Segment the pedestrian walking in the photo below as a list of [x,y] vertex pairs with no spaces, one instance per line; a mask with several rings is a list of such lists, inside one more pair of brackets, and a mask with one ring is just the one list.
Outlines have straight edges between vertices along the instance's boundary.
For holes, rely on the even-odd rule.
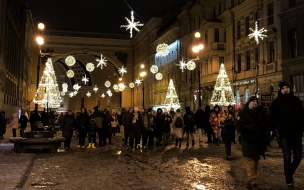
[[205,113],[200,106],[199,106],[195,114],[195,124],[197,127],[198,137],[199,141],[199,145],[202,146],[203,144],[203,134]]
[[106,109],[104,110],[105,116],[104,124],[103,129],[103,133],[101,134],[105,136],[103,138],[104,140],[104,145],[106,145],[106,140],[108,137],[109,141],[109,145],[110,144],[112,143],[111,139],[112,141],[112,124],[111,124],[114,120],[111,115],[109,110],[111,109]]
[[224,120],[222,124],[221,136],[224,143],[225,143],[226,159],[227,160],[231,160],[231,146],[232,142],[235,142],[235,130],[234,123],[235,121],[233,116],[230,111],[229,113],[226,112],[224,116],[225,119]]
[[95,121],[95,119],[90,119],[89,125],[87,129],[88,133],[88,138],[89,144],[87,148],[91,148],[95,149],[96,135],[97,129],[98,127]]
[[85,143],[85,140],[87,136],[87,130],[89,126],[90,118],[88,114],[87,113],[87,109],[84,107],[82,107],[81,110],[81,112],[77,118],[77,123],[78,137],[79,141],[78,142],[78,146],[76,147],[81,148],[79,147],[86,148],[84,147]]
[[164,134],[162,134],[163,136],[162,137],[164,145],[167,146],[168,144],[169,138],[170,136],[171,126],[170,126],[172,122],[172,118],[171,117],[168,113],[167,109],[165,107],[164,112],[164,123],[162,133]]
[[180,109],[177,109],[175,114],[173,118],[172,124],[175,138],[176,142],[175,146],[177,147],[177,146],[181,147],[182,140],[182,136],[184,128],[184,122],[182,114],[180,111]]
[[294,185],[293,176],[301,161],[302,157],[302,140],[304,125],[304,111],[300,99],[294,95],[290,88],[289,84],[285,82],[280,82],[279,85],[278,97],[273,101],[271,111],[271,116],[274,127],[278,132],[282,147],[283,156],[284,160],[284,168],[285,180],[289,190],[294,190]]
[[189,136],[191,136],[192,143],[192,147],[193,147],[195,143],[194,138],[194,134],[193,134],[195,130],[194,126],[195,122],[195,118],[194,114],[191,110],[189,106],[187,106],[185,110],[186,110],[185,114],[184,115],[184,121],[186,137],[187,142],[186,146],[189,146]]
[[138,143],[144,129],[143,120],[142,122],[141,113],[140,115],[138,107],[134,107],[134,111],[132,120],[132,124],[130,128],[129,129],[129,133],[130,139],[129,143],[132,150],[134,146],[135,149],[139,149],[138,148],[139,143]]
[[210,107],[211,106],[207,105],[205,107],[205,114],[203,120],[204,126],[204,130],[207,135],[207,140],[208,138],[207,142],[204,143],[211,143],[213,142],[212,137],[214,133],[213,134],[213,129],[209,121],[209,120],[211,113]]
[[20,134],[20,136],[21,138],[24,134],[24,132],[27,126],[28,119],[26,115],[24,114],[20,116],[19,122],[20,124],[19,128],[20,132],[19,130]]
[[247,167],[247,173],[248,179],[247,184],[247,188],[255,190],[260,189],[258,186],[258,166],[261,154],[265,158],[265,147],[267,144],[267,136],[268,120],[267,116],[264,111],[263,107],[258,107],[258,98],[255,96],[251,96],[242,110],[239,112],[236,123],[236,128],[241,132],[242,140],[242,153],[245,159]]
[[114,137],[117,131],[118,125],[118,123],[117,112],[116,111],[112,113],[112,117],[113,121],[111,123],[112,130],[112,134]]
[[128,140],[129,136],[129,129],[132,127],[133,123],[132,125],[133,115],[133,110],[132,108],[128,108],[124,114],[122,120],[124,128],[124,144],[127,145],[129,138]]
[[213,131],[213,138],[214,136],[213,140],[216,145],[219,146],[220,131],[220,127],[219,124],[221,115],[220,108],[218,105],[215,105],[213,111],[210,115],[209,120],[211,127],[212,125]]
[[66,149],[70,149],[71,147],[70,148],[71,139],[73,135],[73,130],[75,129],[76,125],[76,121],[72,111],[73,110],[69,110],[67,115],[64,116],[61,128],[62,132],[62,136],[66,138],[65,142],[64,143],[64,148]]
[[18,118],[18,112],[17,112],[13,113],[13,114],[11,118],[10,124],[12,128],[12,131],[13,137],[16,137],[16,133],[18,126],[19,119]]
[[142,136],[142,147],[145,148],[148,142],[148,147],[153,147],[154,133],[154,128],[155,122],[154,118],[152,114],[152,108],[150,108],[146,111],[148,112],[142,115],[144,116],[142,116],[144,128]]
[[[99,107],[100,106],[95,106],[93,109],[94,111],[90,116],[91,119],[94,119],[97,126],[98,127],[97,130],[99,140],[98,143],[99,147],[105,145],[105,137],[104,131],[106,127],[107,123],[105,125],[104,119],[105,121],[105,116],[103,112],[98,109]],[[95,142],[93,142],[95,145],[96,147],[96,139],[95,137]]]

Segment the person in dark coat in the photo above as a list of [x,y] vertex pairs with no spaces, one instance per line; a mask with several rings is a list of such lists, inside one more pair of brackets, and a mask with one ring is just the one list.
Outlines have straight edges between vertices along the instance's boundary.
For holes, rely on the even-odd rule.
[[6,127],[5,112],[2,111],[0,114],[0,140],[3,139],[4,139],[3,136],[5,133]]
[[202,146],[203,144],[203,133],[204,123],[205,125],[204,120],[205,117],[206,119],[205,113],[200,106],[199,106],[195,114],[195,124],[197,127],[198,134],[199,140],[199,145]]
[[301,101],[298,97],[294,96],[289,84],[285,82],[281,82],[279,85],[278,98],[275,99],[272,104],[271,113],[272,122],[274,125],[274,127],[278,132],[281,143],[284,160],[284,166],[285,180],[289,189],[292,190],[294,189],[294,185],[293,176],[302,159],[302,140],[304,125],[304,112]]
[[65,142],[64,143],[64,148],[66,149],[70,149],[71,137],[72,139],[73,133],[74,128],[75,130],[76,125],[76,121],[72,111],[70,110],[69,110],[67,115],[64,116],[63,121],[61,127],[62,132],[62,136],[66,138]]
[[131,108],[130,107],[128,111],[127,109],[122,118],[122,122],[124,127],[124,144],[127,145],[129,136],[128,132],[129,133],[130,126],[131,128],[133,124],[132,125],[133,113],[133,109]]
[[195,143],[194,140],[194,134],[193,134],[195,130],[194,127],[195,122],[195,118],[194,114],[191,110],[189,106],[187,106],[185,110],[186,110],[186,112],[183,119],[185,127],[185,131],[187,136],[187,142],[186,146],[189,146],[189,134],[191,137],[192,141],[192,145],[193,147]]
[[[141,136],[143,132],[144,127],[142,118],[140,112],[139,114],[139,109],[136,107],[134,107],[134,111],[132,121],[132,125],[129,129],[129,133],[128,131],[130,137],[130,141],[129,142],[131,149],[133,149],[133,145],[137,150],[138,146],[138,143]],[[134,142],[135,142],[135,146],[134,146]]]
[[210,124],[209,119],[211,112],[210,106],[208,105],[206,105],[205,108],[205,114],[203,120],[204,125],[204,129],[207,134],[207,137],[208,139],[206,143],[212,143],[213,141],[212,142],[212,137],[214,133],[213,132],[212,126]]
[[87,148],[91,148],[95,149],[96,148],[94,144],[95,144],[96,140],[96,134],[98,126],[97,125],[95,121],[95,119],[90,119],[89,124],[87,128],[88,136],[89,144]]
[[27,116],[23,114],[24,115],[21,115],[19,119],[20,127],[19,126],[20,130],[20,136],[21,138],[24,134],[25,128],[26,130],[28,120]]
[[231,143],[235,141],[235,129],[234,125],[235,121],[233,115],[229,112],[224,114],[225,119],[222,126],[223,126],[222,128],[221,135],[222,139],[225,144],[226,156],[226,160],[231,160]]
[[164,117],[163,112],[161,108],[158,108],[157,111],[155,118],[155,128],[154,133],[156,140],[156,146],[159,146],[162,141],[162,133],[164,122]]
[[[106,136],[105,132],[107,128],[107,123],[105,118],[105,114],[97,108],[99,108],[99,106],[96,106],[92,109],[94,109],[94,111],[90,116],[91,119],[94,119],[96,124],[98,128],[97,129],[98,136],[99,138],[99,143],[98,141],[99,147],[106,145]],[[95,145],[96,147],[96,139],[95,137],[95,142],[93,142]]]
[[39,115],[37,110],[33,110],[31,115],[30,118],[31,131],[35,131],[35,126],[37,125],[35,125],[37,121],[41,121],[41,119],[40,115]]
[[87,135],[87,129],[89,126],[90,117],[89,116],[87,113],[87,109],[84,107],[81,108],[81,113],[78,115],[77,120],[77,128],[79,135],[79,139],[78,146],[76,147],[81,148],[79,147],[86,148],[84,147],[85,143],[85,139]]
[[154,117],[152,114],[152,108],[149,108],[147,111],[147,113],[144,113],[142,116],[143,121],[144,129],[142,136],[142,147],[146,147],[147,142],[149,147],[153,147],[154,132],[153,134],[155,122]]
[[169,135],[170,137],[171,126],[170,126],[172,122],[172,118],[170,114],[169,116],[167,109],[165,107],[164,112],[164,123],[162,133],[163,133],[163,137],[162,137],[164,145],[166,146],[168,145]]
[[242,139],[242,153],[245,158],[247,166],[247,176],[248,174],[247,188],[258,189],[257,180],[257,172],[259,160],[261,155],[265,157],[265,147],[267,144],[267,137],[268,123],[268,119],[263,108],[258,106],[258,100],[256,96],[251,96],[244,107],[239,113],[237,118],[236,127],[241,133]]
[[115,120],[113,118],[110,114],[109,110],[106,109],[104,113],[105,113],[105,121],[106,121],[105,123],[106,127],[103,132],[104,132],[105,136],[104,135],[104,139],[108,138],[109,140],[109,144],[113,143],[111,142],[112,132],[112,127],[111,122]]
[[47,126],[48,126],[49,122],[49,118],[45,111],[44,110],[41,114],[41,122],[42,122],[44,127]]

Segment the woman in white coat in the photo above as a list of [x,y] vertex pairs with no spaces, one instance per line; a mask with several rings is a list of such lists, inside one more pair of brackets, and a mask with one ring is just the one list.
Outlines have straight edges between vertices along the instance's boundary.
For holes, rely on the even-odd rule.
[[16,137],[16,132],[18,128],[19,123],[18,112],[14,113],[13,114],[10,122],[11,128],[12,126],[12,131],[13,137]]
[[178,109],[177,108],[176,113],[173,118],[172,125],[172,127],[173,129],[176,142],[176,148],[177,146],[181,147],[182,135],[183,135],[184,125],[183,116],[181,112],[180,113],[180,109]]

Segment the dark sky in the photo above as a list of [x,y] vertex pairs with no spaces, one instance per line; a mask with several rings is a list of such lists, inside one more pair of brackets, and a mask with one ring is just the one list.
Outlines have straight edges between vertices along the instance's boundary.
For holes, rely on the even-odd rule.
[[122,34],[129,33],[129,31],[125,31],[125,28],[120,28],[120,25],[124,25],[127,24],[125,17],[130,19],[130,15],[132,8],[134,11],[135,21],[140,21],[141,23],[145,23],[151,19],[151,17],[161,15],[164,11],[168,11],[170,9],[179,9],[181,3],[187,0],[27,0],[27,4],[32,13],[35,22],[42,22],[46,25],[46,29],[53,30],[61,30],[85,32],[115,33]]

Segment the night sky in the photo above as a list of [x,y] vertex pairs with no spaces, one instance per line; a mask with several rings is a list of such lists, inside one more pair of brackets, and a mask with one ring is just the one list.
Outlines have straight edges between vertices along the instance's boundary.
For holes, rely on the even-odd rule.
[[131,11],[133,8],[135,19],[135,21],[139,21],[142,23],[146,23],[154,16],[159,16],[166,11],[175,9],[180,9],[180,4],[187,0],[27,0],[27,7],[31,10],[35,23],[42,22],[46,25],[46,29],[53,30],[63,30],[70,31],[89,32],[108,33],[127,34],[130,32],[119,26],[127,24],[125,17],[130,18]]

